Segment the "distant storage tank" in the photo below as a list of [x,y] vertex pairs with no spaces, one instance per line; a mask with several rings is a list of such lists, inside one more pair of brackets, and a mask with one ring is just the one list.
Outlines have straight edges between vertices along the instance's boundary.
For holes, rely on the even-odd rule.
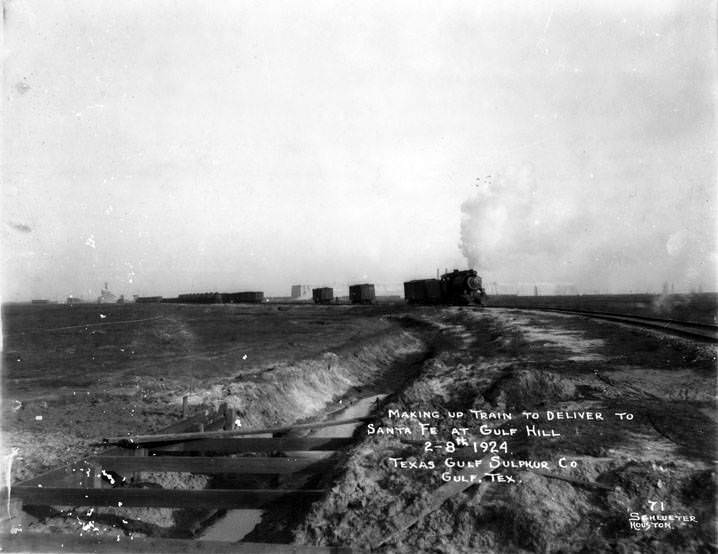
[[292,285],[291,290],[291,298],[294,299],[308,298],[311,295],[312,291],[311,287],[308,285]]
[[357,284],[349,286],[349,297],[352,304],[372,304],[376,303],[375,288],[373,284]]
[[328,287],[318,288],[312,289],[312,295],[314,303],[319,304],[328,304],[332,302],[334,297],[333,293],[333,289]]

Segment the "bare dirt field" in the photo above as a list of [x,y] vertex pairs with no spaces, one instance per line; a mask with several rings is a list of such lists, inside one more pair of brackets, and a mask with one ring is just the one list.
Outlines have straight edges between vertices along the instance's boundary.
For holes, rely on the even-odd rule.
[[[343,453],[337,471],[324,477],[331,492],[313,506],[267,515],[246,540],[353,546],[384,552],[711,552],[715,544],[716,349],[609,323],[562,315],[504,309],[313,306],[86,305],[82,306],[6,306],[3,311],[4,355],[2,420],[4,449],[19,448],[12,470],[14,482],[103,449],[89,444],[105,436],[152,432],[180,419],[182,397],[188,395],[193,413],[228,402],[248,428],[304,421],[376,394],[390,394],[374,406],[375,422],[356,430],[356,444]],[[137,510],[126,527],[107,516],[107,527],[150,536],[176,536],[185,513],[148,514]],[[43,524],[46,531],[73,529],[75,513],[55,516]],[[187,476],[165,486],[203,487],[197,476]]]

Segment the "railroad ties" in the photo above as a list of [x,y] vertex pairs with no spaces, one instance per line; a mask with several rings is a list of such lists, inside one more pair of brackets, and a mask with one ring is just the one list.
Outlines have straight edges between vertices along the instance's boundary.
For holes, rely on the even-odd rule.
[[[22,506],[31,508],[54,506],[103,506],[173,508],[203,508],[214,510],[262,508],[278,500],[289,503],[297,499],[312,500],[321,498],[327,490],[310,488],[232,489],[213,488],[192,490],[117,486],[124,477],[143,472],[175,472],[211,475],[291,475],[314,476],[326,473],[333,463],[333,453],[353,442],[351,437],[334,438],[285,436],[288,430],[324,427],[362,421],[367,418],[339,421],[330,421],[286,427],[248,431],[226,427],[231,419],[223,412],[210,417],[203,415],[181,421],[163,430],[161,434],[106,439],[104,444],[115,445],[101,455],[93,456],[51,471],[13,486],[11,492],[15,521],[21,521]],[[82,552],[240,552],[346,553],[359,551],[350,547],[322,547],[265,543],[231,542],[186,539],[136,538],[115,536],[67,535],[32,533],[6,527],[0,535],[1,550],[9,552],[48,552],[60,549]]]

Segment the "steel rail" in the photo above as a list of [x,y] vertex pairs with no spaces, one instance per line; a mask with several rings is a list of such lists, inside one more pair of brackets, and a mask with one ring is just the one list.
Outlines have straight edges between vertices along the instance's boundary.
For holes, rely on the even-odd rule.
[[718,325],[689,321],[683,321],[630,314],[623,314],[611,312],[603,312],[560,308],[533,306],[520,306],[494,305],[486,308],[515,309],[529,311],[551,312],[574,315],[632,325],[694,340],[703,342],[718,343]]

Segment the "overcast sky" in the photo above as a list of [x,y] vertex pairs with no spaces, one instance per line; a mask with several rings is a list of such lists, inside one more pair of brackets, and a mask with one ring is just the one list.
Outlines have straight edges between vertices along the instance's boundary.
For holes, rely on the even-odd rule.
[[115,294],[172,295],[182,292],[259,290],[288,296],[290,284],[391,283],[435,275],[436,268],[475,266],[489,283],[572,283],[581,291],[656,291],[667,281],[680,290],[716,288],[716,35],[714,2],[385,2],[151,2],[6,0],[3,50],[2,267],[4,300],[97,296],[105,280]]

